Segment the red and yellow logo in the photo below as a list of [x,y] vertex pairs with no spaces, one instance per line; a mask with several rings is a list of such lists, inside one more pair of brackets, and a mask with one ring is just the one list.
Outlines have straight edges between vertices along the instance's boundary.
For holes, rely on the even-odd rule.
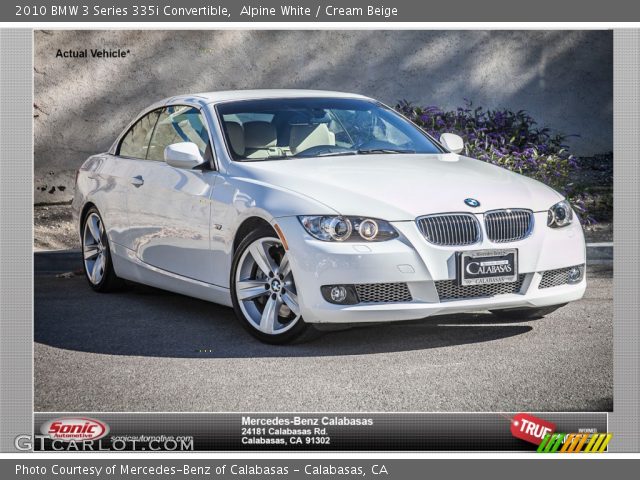
[[537,450],[538,453],[604,453],[612,437],[612,433],[554,433],[545,435]]
[[510,419],[511,425],[511,432],[513,436],[531,443],[538,445],[537,453],[604,453],[612,437],[612,433],[598,433],[593,431],[576,433],[556,433],[556,424],[527,413],[519,413]]

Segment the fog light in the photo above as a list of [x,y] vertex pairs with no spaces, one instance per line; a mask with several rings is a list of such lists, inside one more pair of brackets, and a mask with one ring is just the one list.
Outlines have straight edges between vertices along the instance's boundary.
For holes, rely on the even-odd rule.
[[354,287],[351,285],[330,285],[321,287],[321,292],[325,300],[331,303],[341,305],[351,305],[359,303],[358,297]]
[[572,284],[580,282],[582,278],[582,271],[581,267],[577,266],[573,267],[571,267],[568,272],[568,283]]
[[347,295],[347,290],[342,286],[333,286],[330,291],[330,295],[332,300],[337,303],[341,303],[346,299]]

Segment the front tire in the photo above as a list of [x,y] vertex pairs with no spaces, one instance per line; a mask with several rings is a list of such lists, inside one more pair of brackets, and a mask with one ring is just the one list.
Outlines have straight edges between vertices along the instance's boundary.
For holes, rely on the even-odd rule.
[[88,282],[92,289],[98,292],[109,292],[117,289],[121,287],[123,283],[121,279],[117,276],[113,267],[109,243],[105,227],[100,214],[95,207],[91,207],[86,214],[83,220],[82,227],[82,244],[83,266],[84,272]]
[[546,307],[534,308],[509,309],[497,310],[492,310],[491,313],[502,320],[531,320],[540,319],[566,305],[567,304],[560,304]]
[[280,240],[271,229],[262,228],[251,233],[241,242],[235,253],[231,270],[231,293],[234,311],[241,324],[255,337],[263,342],[271,344],[281,344],[288,343],[302,336],[309,327],[301,316],[296,287],[287,254]]

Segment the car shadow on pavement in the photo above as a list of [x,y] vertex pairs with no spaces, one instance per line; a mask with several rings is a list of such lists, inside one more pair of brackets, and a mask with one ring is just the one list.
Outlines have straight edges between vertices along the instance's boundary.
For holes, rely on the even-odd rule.
[[265,345],[250,336],[236,320],[232,309],[207,302],[132,283],[123,291],[107,294],[96,293],[89,288],[84,278],[78,275],[68,278],[40,274],[35,277],[34,336],[36,342],[58,348],[99,354],[180,358],[223,358],[336,356],[419,350],[490,341],[525,334],[533,329],[530,325],[507,323],[498,320],[490,314],[453,315],[408,322],[380,324],[322,333],[312,340],[284,346]]

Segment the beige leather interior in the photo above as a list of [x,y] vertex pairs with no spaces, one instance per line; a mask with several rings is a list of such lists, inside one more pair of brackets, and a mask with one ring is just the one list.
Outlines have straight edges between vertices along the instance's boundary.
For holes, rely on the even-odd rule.
[[290,147],[291,153],[295,155],[297,153],[312,147],[322,145],[335,145],[335,134],[329,130],[327,124],[322,123],[315,125],[311,124],[293,125],[291,127],[290,138]]
[[225,124],[232,150],[236,155],[240,156],[244,156],[245,152],[245,145],[244,132],[243,128],[241,124],[237,122],[225,122]]
[[244,123],[244,135],[245,157],[250,158],[259,158],[268,157],[271,153],[276,153],[277,137],[276,127],[271,122],[257,121],[253,121]]
[[241,124],[235,121],[230,121],[225,123],[231,148],[236,155],[246,158],[267,158],[271,156],[293,155],[315,146],[326,145],[335,145],[335,134],[329,130],[327,124],[297,124],[291,125],[289,146],[277,147],[277,131],[275,125],[270,122],[262,121],[252,121]]

